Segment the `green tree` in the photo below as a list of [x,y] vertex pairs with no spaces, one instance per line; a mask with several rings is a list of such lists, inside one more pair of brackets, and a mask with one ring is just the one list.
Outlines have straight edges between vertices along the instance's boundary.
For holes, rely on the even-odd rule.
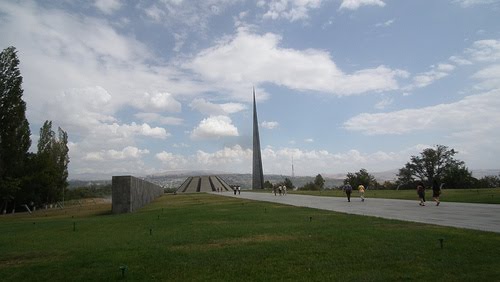
[[295,187],[292,182],[289,178],[285,178],[284,183],[283,181],[283,186],[284,184],[287,188],[288,189],[294,189]]
[[273,188],[273,184],[268,180],[266,180],[263,185],[264,187],[264,189],[271,189]]
[[420,156],[411,156],[410,161],[403,168],[399,170],[398,179],[401,183],[407,183],[410,179],[411,181],[418,179],[427,183],[430,186],[434,179],[440,181],[441,179],[447,171],[452,171],[452,167],[459,168],[464,166],[464,162],[454,159],[454,155],[458,153],[458,152],[443,145],[436,145],[436,147],[424,149],[420,154]]
[[378,187],[378,184],[374,176],[368,173],[366,169],[362,169],[358,172],[352,173],[348,173],[345,180],[344,179],[344,184],[349,184],[354,188],[358,187],[357,186],[362,184],[366,187],[370,187],[374,188]]
[[315,177],[314,184],[315,185],[317,186],[319,190],[322,190],[324,187],[325,180],[324,179],[321,175],[322,174],[319,174]]
[[496,188],[500,187],[500,175],[496,176],[491,175],[489,176],[485,176],[477,181],[477,188]]
[[473,187],[476,182],[477,184],[477,180],[472,176],[472,172],[467,169],[464,165],[451,165],[444,173],[440,180],[444,183],[447,188],[451,188],[460,189],[469,188]]
[[36,178],[41,187],[41,198],[47,203],[62,200],[64,195],[64,191],[68,185],[67,181],[68,173],[67,169],[69,162],[69,150],[67,145],[68,139],[67,133],[60,128],[58,128],[58,138],[52,128],[52,121],[45,121],[40,130],[40,137],[37,146],[38,147],[37,158],[38,174]]
[[4,211],[6,210],[6,206],[9,199],[14,199],[16,194],[21,187],[25,163],[28,151],[31,145],[29,124],[25,115],[26,109],[26,105],[22,98],[23,94],[22,83],[22,77],[19,68],[19,61],[14,47],[9,47],[0,52],[0,195],[4,202]]

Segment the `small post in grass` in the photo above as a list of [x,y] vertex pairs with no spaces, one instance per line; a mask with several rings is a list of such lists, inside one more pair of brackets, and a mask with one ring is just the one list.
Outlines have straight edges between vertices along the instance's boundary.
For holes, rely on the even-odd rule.
[[312,220],[312,216],[309,217],[310,223]]
[[444,238],[440,238],[438,239],[440,243],[440,248],[443,249]]
[[152,228],[150,228],[150,235],[152,235]]
[[127,265],[122,265],[118,268],[121,270],[122,278],[123,278],[125,277],[125,273],[128,268]]

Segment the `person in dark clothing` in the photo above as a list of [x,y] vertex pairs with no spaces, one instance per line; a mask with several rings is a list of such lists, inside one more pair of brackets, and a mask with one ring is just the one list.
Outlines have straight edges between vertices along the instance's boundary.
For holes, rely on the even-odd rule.
[[352,191],[352,186],[350,184],[346,184],[343,189],[344,189],[345,192],[347,196],[348,202],[350,202],[350,199]]
[[437,181],[438,180],[434,180],[432,186],[433,194],[433,198],[436,203],[436,206],[439,206],[440,202],[441,187],[440,186]]
[[425,206],[425,187],[422,181],[419,181],[417,184],[417,193],[419,197],[420,202],[419,205],[421,206]]

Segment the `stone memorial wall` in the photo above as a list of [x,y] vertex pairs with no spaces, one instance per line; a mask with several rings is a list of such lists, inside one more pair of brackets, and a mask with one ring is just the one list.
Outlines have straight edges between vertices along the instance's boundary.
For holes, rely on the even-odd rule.
[[163,188],[158,185],[152,183],[132,176],[112,176],[112,213],[116,214],[132,212],[144,206],[163,194],[164,193]]

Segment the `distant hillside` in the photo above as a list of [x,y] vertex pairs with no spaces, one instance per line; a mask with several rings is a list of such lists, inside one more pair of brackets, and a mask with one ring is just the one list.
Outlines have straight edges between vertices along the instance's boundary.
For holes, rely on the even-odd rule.
[[[237,174],[224,172],[213,170],[202,170],[194,171],[183,170],[179,171],[169,171],[157,174],[144,176],[133,174],[128,174],[138,177],[140,177],[168,188],[178,188],[189,176],[210,175],[220,175],[229,185],[238,185],[245,189],[251,189],[252,178],[252,174]],[[80,175],[75,179],[69,181],[70,188],[74,187],[96,185],[101,185],[111,183],[111,176],[99,175]],[[270,174],[264,176],[264,180],[267,180],[274,184],[283,181],[286,177],[290,178],[295,187],[303,187],[306,183],[314,181],[315,176],[296,176],[292,178],[291,176]],[[325,181],[325,188],[336,187],[341,186],[348,173],[327,174],[321,173]],[[395,181],[397,178],[398,169],[379,172],[368,172],[374,176],[379,183],[386,181]],[[500,169],[485,169],[481,170],[472,170],[473,177],[480,179],[485,176],[496,176],[500,175]],[[125,172],[118,175],[127,175]]]
[[[202,174],[193,174],[183,174],[179,175],[173,174],[165,174],[152,176],[148,176],[144,179],[156,183],[165,187],[178,188],[189,176],[200,175]],[[229,174],[219,173],[221,174],[211,173],[217,175],[224,179],[229,185],[237,185],[242,187],[242,189],[251,189],[252,181],[252,174]],[[297,188],[309,182],[313,182],[315,177],[309,176],[305,176],[295,177],[279,175],[265,175],[263,180],[268,181],[274,184],[284,181],[284,179],[288,177]],[[325,187],[332,187],[341,185],[343,183],[343,179],[337,179],[325,177]]]

